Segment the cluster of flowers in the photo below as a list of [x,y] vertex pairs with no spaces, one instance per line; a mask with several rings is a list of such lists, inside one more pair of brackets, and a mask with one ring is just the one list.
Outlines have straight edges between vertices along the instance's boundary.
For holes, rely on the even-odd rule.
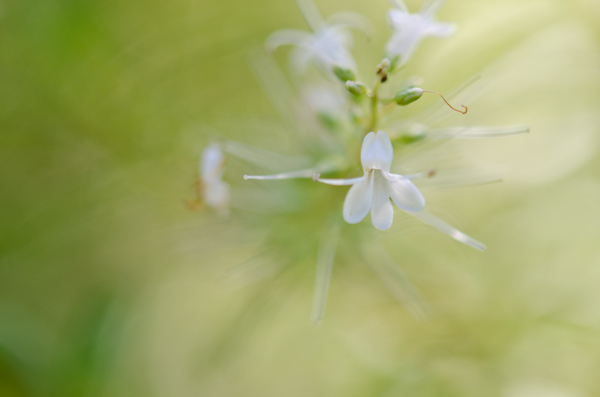
[[[324,167],[322,163],[310,169],[271,175],[244,175],[245,180],[276,180],[298,178],[311,178],[317,182],[337,186],[350,186],[343,204],[343,219],[350,224],[360,223],[370,212],[373,227],[386,231],[392,226],[394,215],[392,202],[398,207],[459,241],[481,251],[486,250],[484,245],[425,211],[425,198],[412,180],[434,176],[435,172],[430,170],[409,175],[398,175],[390,171],[394,155],[393,143],[382,122],[384,113],[391,111],[395,107],[409,105],[429,91],[412,85],[407,85],[390,98],[383,98],[379,88],[410,61],[422,40],[428,37],[447,38],[455,32],[454,25],[434,21],[434,16],[445,0],[426,0],[419,12],[411,14],[402,0],[391,0],[393,7],[389,12],[389,23],[392,33],[385,47],[385,56],[375,69],[375,83],[370,87],[357,79],[358,67],[349,49],[352,43],[349,28],[369,31],[369,23],[363,16],[348,12],[335,14],[326,20],[322,19],[315,7],[309,0],[297,0],[298,5],[312,32],[290,29],[275,32],[266,41],[267,50],[272,51],[283,45],[293,45],[290,57],[293,73],[304,74],[311,65],[323,74],[324,80],[335,81],[347,91],[340,109],[354,108],[344,124],[345,134],[332,134],[338,152],[344,159]],[[204,150],[201,160],[199,188],[202,202],[226,214],[230,201],[228,185],[222,181],[224,158],[219,144],[213,143]],[[313,321],[319,322],[322,316],[335,248],[331,249],[325,243],[329,255],[319,255],[318,272]],[[461,137],[509,135],[527,131],[521,128],[489,129],[482,127],[466,127],[460,130]],[[409,135],[392,136],[395,144],[409,143],[436,135],[436,131],[420,125],[420,130]],[[360,176],[340,179],[322,178],[320,174],[333,173],[348,177],[359,160],[355,158],[361,139],[360,160],[364,174]],[[452,138],[453,130],[438,131],[437,138]],[[465,114],[468,110],[455,109],[442,97],[453,110]]]

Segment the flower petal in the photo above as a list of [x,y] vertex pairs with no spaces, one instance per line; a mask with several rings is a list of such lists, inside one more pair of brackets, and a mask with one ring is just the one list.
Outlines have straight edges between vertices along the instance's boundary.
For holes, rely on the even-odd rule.
[[390,25],[393,29],[401,27],[405,24],[408,19],[410,19],[410,14],[406,11],[398,9],[394,9],[389,11],[388,16],[388,21]]
[[446,23],[438,23],[431,22],[424,26],[423,32],[423,36],[431,36],[440,37],[445,38],[443,37],[448,37],[454,34],[457,28],[452,24]]
[[411,180],[403,176],[394,174],[385,173],[383,174],[388,181],[388,193],[398,208],[408,212],[417,212],[423,210],[425,206],[425,200],[423,196],[416,186],[411,181]]
[[356,64],[352,56],[348,50],[352,43],[352,39],[349,33],[340,28],[332,27],[327,27],[320,30],[314,34],[311,49],[315,58],[320,60],[322,66],[325,70],[329,70],[332,66],[336,65],[343,68],[352,70],[356,69]]
[[228,211],[230,200],[229,185],[219,179],[210,181],[203,186],[203,197],[206,204],[216,209],[223,214],[226,214]]
[[374,171],[374,194],[371,212],[373,225],[378,229],[383,230],[388,230],[391,226],[393,222],[393,217],[394,215],[393,208],[388,195],[387,188],[388,182],[379,171]]
[[294,45],[304,47],[311,41],[312,37],[310,33],[300,30],[296,29],[283,29],[285,30],[280,30],[273,33],[266,39],[265,43],[265,47],[268,52],[272,52],[278,47],[282,45]]
[[202,153],[200,164],[200,172],[201,178],[205,181],[210,181],[215,179],[219,179],[222,173],[222,168],[225,160],[223,155],[218,144],[212,143],[206,147]]
[[374,179],[371,172],[366,179],[352,186],[349,191],[345,199],[343,210],[343,216],[345,221],[351,224],[359,223],[367,215],[371,208],[373,200],[373,191]]
[[365,172],[372,169],[378,169],[385,172],[389,172],[393,157],[393,148],[389,136],[384,131],[380,131],[376,134],[371,131],[365,138],[361,150],[361,162]]
[[347,11],[342,11],[332,15],[327,18],[327,22],[330,26],[343,27],[348,27],[357,29],[361,31],[367,35],[367,36],[372,37],[374,33],[374,27],[370,20],[363,15],[358,13]]

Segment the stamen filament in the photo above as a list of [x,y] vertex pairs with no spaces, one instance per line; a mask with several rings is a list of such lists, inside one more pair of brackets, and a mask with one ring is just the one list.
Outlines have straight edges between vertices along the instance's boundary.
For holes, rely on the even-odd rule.
[[314,181],[330,185],[337,186],[344,186],[353,185],[365,179],[365,176],[355,178],[341,179],[322,179],[320,178],[320,174],[315,174],[314,173],[313,178]]
[[524,126],[511,126],[509,127],[466,127],[431,130],[426,133],[431,138],[437,139],[456,138],[492,138],[516,135],[529,133],[529,128]]
[[318,251],[316,275],[316,284],[314,293],[313,306],[311,317],[313,325],[320,325],[323,319],[326,303],[332,272],[338,240],[339,232],[339,226],[335,225],[330,231],[323,236],[320,242]]
[[390,3],[397,8],[401,9],[403,12],[407,13],[409,12],[408,9],[403,0],[390,0]]
[[397,300],[405,306],[413,315],[418,321],[426,321],[430,315],[430,311],[427,304],[416,287],[409,280],[399,266],[385,250],[383,247],[378,245],[369,249],[363,254],[364,260],[382,281]]
[[424,222],[444,233],[456,240],[480,251],[484,251],[488,248],[485,245],[462,232],[429,213],[424,211],[409,213]]
[[460,106],[465,109],[462,111],[453,107],[444,97],[443,95],[437,92],[429,90],[423,90],[421,91],[439,95],[442,99],[449,107],[455,111],[460,113],[465,114],[468,112],[468,108],[466,106],[462,105]]
[[413,174],[403,175],[405,177],[412,180],[413,179],[427,178],[431,178],[435,176],[437,173],[437,169],[433,168],[429,169],[429,170]]
[[423,11],[422,13],[425,18],[431,19],[436,12],[442,7],[445,2],[445,0],[434,0],[429,2],[429,3]]
[[311,178],[315,173],[315,169],[308,169],[304,170],[301,170],[284,173],[269,175],[243,175],[244,180],[280,180],[284,179],[307,178]]

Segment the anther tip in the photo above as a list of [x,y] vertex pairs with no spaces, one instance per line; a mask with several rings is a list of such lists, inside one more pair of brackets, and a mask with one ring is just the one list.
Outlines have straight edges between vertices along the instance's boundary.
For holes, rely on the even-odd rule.
[[315,173],[314,175],[313,173],[313,181],[317,182],[320,177],[320,174]]
[[244,175],[243,178],[244,180],[248,180],[248,175]]

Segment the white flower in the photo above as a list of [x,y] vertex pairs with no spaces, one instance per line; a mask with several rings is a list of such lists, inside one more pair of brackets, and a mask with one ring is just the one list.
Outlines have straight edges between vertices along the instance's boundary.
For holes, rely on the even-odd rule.
[[425,200],[416,186],[412,183],[411,179],[425,177],[430,174],[426,172],[405,176],[389,173],[393,157],[393,149],[389,136],[384,131],[380,131],[376,134],[371,131],[364,139],[361,151],[361,161],[364,172],[363,177],[347,179],[321,179],[317,173],[327,171],[318,167],[271,175],[244,175],[245,180],[277,180],[312,177],[316,181],[337,186],[353,185],[350,189],[344,202],[343,217],[348,223],[355,224],[364,219],[370,211],[372,215],[372,221],[375,227],[382,230],[386,230],[390,228],[393,222],[393,208],[390,202],[390,198],[399,208],[454,239],[481,251],[486,249],[485,245],[427,212],[423,211],[425,204]]
[[272,51],[282,45],[293,45],[297,47],[291,54],[291,64],[296,72],[304,72],[308,64],[312,62],[330,74],[334,66],[347,70],[356,71],[356,63],[349,50],[352,45],[352,38],[347,28],[356,28],[367,33],[371,30],[369,21],[362,15],[350,12],[342,12],[334,14],[324,22],[313,3],[309,0],[299,0],[297,3],[304,17],[314,33],[311,33],[296,29],[288,29],[277,31],[267,38],[265,46],[268,51]]
[[361,161],[364,172],[363,177],[350,179],[321,179],[316,176],[315,180],[324,183],[337,186],[352,185],[345,199],[343,210],[343,217],[349,223],[353,224],[361,221],[371,212],[373,225],[380,230],[386,230],[391,227],[393,220],[393,209],[390,199],[401,209],[408,212],[417,212],[423,210],[425,205],[424,197],[410,179],[404,176],[389,173],[393,157],[393,148],[389,137],[384,131],[380,131],[376,134],[371,131],[364,139],[361,151]]
[[310,62],[314,62],[317,66],[330,73],[334,65],[345,69],[356,70],[356,64],[348,49],[352,42],[350,36],[345,28],[341,26],[331,26],[325,25],[312,34],[304,31],[293,29],[282,30],[274,33],[268,38],[265,45],[270,52],[281,45],[294,45],[298,47],[291,53],[291,63],[295,70],[303,73]]
[[421,8],[420,13],[410,14],[401,0],[393,0],[392,3],[397,7],[389,12],[389,22],[391,27],[394,31],[386,46],[387,54],[390,60],[400,56],[399,66],[403,65],[411,58],[421,41],[427,37],[447,37],[453,34],[455,30],[453,25],[446,23],[441,23],[432,21],[434,14],[443,4],[446,0],[436,0],[426,1]]
[[229,189],[229,185],[222,180],[224,168],[225,159],[217,143],[213,143],[205,148],[201,156],[199,167],[200,179],[200,191],[204,202],[215,209],[222,214],[227,214],[230,200]]

